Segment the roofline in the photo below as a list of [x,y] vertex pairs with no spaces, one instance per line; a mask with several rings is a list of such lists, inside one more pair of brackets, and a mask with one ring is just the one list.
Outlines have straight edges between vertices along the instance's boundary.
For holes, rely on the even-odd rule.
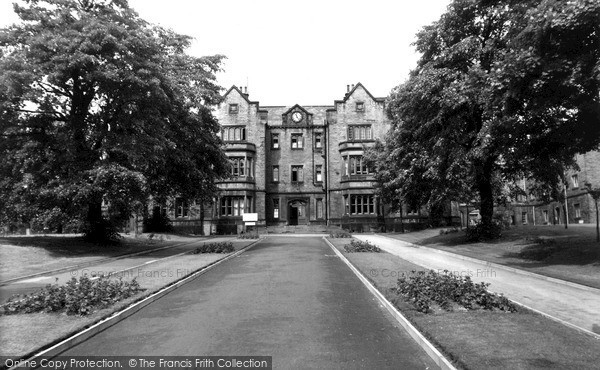
[[232,86],[222,97],[223,101],[227,95],[234,90],[238,92],[246,101],[249,105],[250,104],[260,105],[258,101],[250,101],[248,98],[248,94],[242,92],[237,86],[233,85]]
[[334,100],[334,104],[341,103],[345,103],[348,99],[354,92],[359,86],[363,88],[371,99],[378,102],[385,102],[385,98],[377,98],[372,95],[361,82],[358,82],[353,88],[353,89],[346,93],[343,99],[341,100]]

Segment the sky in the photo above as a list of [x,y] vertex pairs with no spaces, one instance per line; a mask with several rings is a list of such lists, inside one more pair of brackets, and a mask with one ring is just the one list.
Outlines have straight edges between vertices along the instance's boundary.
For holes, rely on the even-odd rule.
[[[226,89],[232,86],[247,86],[250,99],[264,105],[332,105],[334,100],[343,98],[347,85],[361,82],[375,97],[386,97],[393,88],[406,80],[411,69],[415,68],[419,56],[412,44],[418,31],[424,26],[437,21],[451,0],[306,0],[300,1],[266,0],[129,0],[129,4],[146,20],[194,38],[188,53],[195,56],[221,54],[227,57],[223,66],[224,72],[218,73],[218,83]],[[0,28],[19,21],[12,9],[12,0],[0,0]]]

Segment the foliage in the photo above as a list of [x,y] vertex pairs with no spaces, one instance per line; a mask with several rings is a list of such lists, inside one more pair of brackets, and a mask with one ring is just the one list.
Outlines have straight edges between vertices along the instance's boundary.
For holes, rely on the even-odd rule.
[[465,231],[466,240],[469,242],[477,242],[482,241],[488,239],[496,239],[501,237],[502,233],[503,227],[502,223],[494,219],[490,224],[485,224],[479,221],[476,225],[468,227]]
[[397,286],[391,290],[405,297],[415,306],[418,311],[425,313],[430,313],[434,304],[447,311],[453,310],[453,305],[458,305],[468,310],[481,309],[492,310],[496,309],[509,312],[517,312],[517,307],[504,296],[491,293],[487,291],[488,283],[475,284],[469,276],[463,276],[444,270],[444,274],[429,270],[428,272],[422,271],[411,271],[410,276],[402,276],[398,279]]
[[50,284],[38,291],[27,295],[15,295],[0,307],[0,314],[8,315],[12,314],[42,312],[64,312],[69,315],[89,315],[97,309],[105,308],[117,302],[130,297],[143,290],[135,278],[131,281],[113,280],[103,276],[93,280],[84,274],[78,280],[74,277],[64,285]]
[[240,234],[238,237],[238,239],[258,239],[261,237],[257,234],[259,233],[243,233],[245,234]]
[[334,231],[336,232],[331,232],[329,235],[329,237],[334,238],[352,238],[352,235],[349,233],[345,231]]
[[454,227],[453,228],[447,229],[441,229],[439,232],[440,235],[445,235],[453,233],[457,233],[459,230],[458,228]]
[[13,6],[22,23],[0,30],[0,170],[3,175],[0,179],[0,222],[32,222],[58,231],[66,220],[82,220],[89,239],[101,239],[109,236],[135,211],[140,209],[150,196],[159,200],[176,195],[189,199],[209,199],[216,189],[213,179],[225,176],[227,163],[218,136],[218,123],[211,113],[211,107],[218,103],[221,88],[214,82],[224,56],[192,57],[184,53],[190,44],[190,38],[145,22],[130,8],[125,0],[93,0],[79,1],[51,0],[37,1],[29,0]]
[[213,242],[211,243],[205,244],[201,247],[197,248],[192,252],[193,254],[208,253],[231,253],[235,251],[235,249],[232,242]]
[[143,232],[145,233],[150,232],[154,233],[155,232],[161,233],[162,232],[173,232],[173,227],[171,221],[167,215],[158,209],[153,209],[152,215],[148,218],[144,218],[143,223]]
[[478,203],[483,224],[489,225],[483,231],[491,230],[494,203],[502,194],[505,182],[528,177],[544,184],[555,184],[566,168],[574,165],[575,154],[595,149],[600,143],[600,3],[590,0],[578,0],[565,3],[557,0],[497,1],[475,0],[454,0],[441,18],[417,34],[416,48],[422,55],[409,80],[392,91],[386,108],[393,125],[384,144],[379,143],[370,155],[376,163],[378,180],[383,184],[382,195],[392,203],[404,203],[410,206],[434,206],[448,200]]
[[344,245],[344,249],[347,253],[364,252],[374,252],[378,253],[382,250],[378,247],[368,241],[362,241],[354,239],[348,244]]

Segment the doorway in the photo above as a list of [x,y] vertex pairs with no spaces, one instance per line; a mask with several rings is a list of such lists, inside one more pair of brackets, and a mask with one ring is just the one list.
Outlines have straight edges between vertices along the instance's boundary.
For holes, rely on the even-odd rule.
[[307,217],[306,206],[306,202],[302,200],[293,200],[288,203],[288,225],[295,225],[306,224]]

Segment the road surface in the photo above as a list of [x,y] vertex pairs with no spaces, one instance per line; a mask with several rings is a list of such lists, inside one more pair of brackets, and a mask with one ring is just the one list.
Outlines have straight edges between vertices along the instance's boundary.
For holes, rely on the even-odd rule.
[[355,368],[376,369],[432,369],[437,367],[425,353],[384,310],[350,270],[319,237],[297,237],[279,236],[268,238],[236,258],[220,265],[194,280],[144,308],[128,318],[61,354],[65,356],[102,356],[115,355],[148,356],[152,355],[213,356],[273,356],[273,369],[351,369]]

